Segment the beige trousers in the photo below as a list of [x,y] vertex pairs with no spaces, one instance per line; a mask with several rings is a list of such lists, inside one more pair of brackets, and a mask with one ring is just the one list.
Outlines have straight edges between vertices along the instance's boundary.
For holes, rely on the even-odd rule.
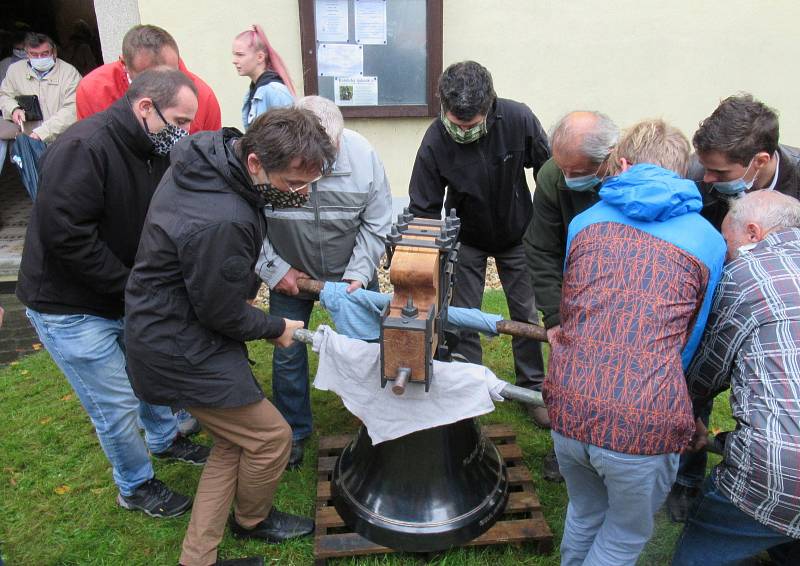
[[193,407],[187,408],[214,440],[214,444],[201,476],[195,496],[190,522],[183,542],[180,563],[186,566],[209,566],[216,562],[217,548],[223,536],[230,508],[233,502],[235,521],[244,528],[252,528],[267,517],[277,485],[288,461],[291,445],[291,429],[279,412],[269,401],[263,399],[255,404],[230,409]]

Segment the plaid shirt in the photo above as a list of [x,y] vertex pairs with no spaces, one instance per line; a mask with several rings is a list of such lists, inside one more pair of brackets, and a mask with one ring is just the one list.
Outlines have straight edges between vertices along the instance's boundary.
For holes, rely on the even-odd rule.
[[703,340],[687,373],[689,391],[695,399],[707,399],[730,386],[732,413],[737,422],[736,430],[727,435],[724,461],[715,469],[713,477],[718,487],[737,507],[763,524],[791,537],[800,538],[800,229],[792,228],[773,233],[751,250],[727,264],[718,288]]

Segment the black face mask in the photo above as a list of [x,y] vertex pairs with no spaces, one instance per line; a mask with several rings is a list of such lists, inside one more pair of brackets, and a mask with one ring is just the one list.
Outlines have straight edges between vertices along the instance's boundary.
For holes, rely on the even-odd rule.
[[254,187],[265,200],[275,208],[298,208],[304,206],[309,199],[308,194],[303,194],[296,192],[281,191],[269,183],[255,184]]
[[159,156],[166,156],[178,140],[189,135],[187,131],[172,124],[168,123],[154,102],[153,106],[161,120],[165,123],[165,127],[157,133],[150,133],[146,120],[142,118],[145,130],[154,146],[153,153]]

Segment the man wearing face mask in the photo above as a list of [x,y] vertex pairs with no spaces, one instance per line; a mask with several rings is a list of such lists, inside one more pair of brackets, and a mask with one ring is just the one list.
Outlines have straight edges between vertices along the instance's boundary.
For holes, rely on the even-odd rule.
[[[773,190],[798,198],[800,194],[800,149],[778,144],[779,128],[778,117],[774,111],[748,94],[726,97],[709,117],[702,121],[693,138],[693,144],[696,154],[687,176],[696,182],[704,200],[702,215],[719,230],[731,203],[749,192],[760,190]],[[683,454],[677,479],[667,500],[666,507],[671,519],[676,522],[684,522],[700,494],[706,470],[707,456],[705,451]],[[705,407],[696,406],[700,418],[707,424],[713,406],[709,402]]]
[[216,441],[199,484],[179,563],[186,566],[221,564],[263,565],[263,559],[215,562],[232,502],[235,510],[229,522],[233,536],[275,543],[313,532],[314,521],[275,510],[271,501],[289,457],[292,432],[276,408],[266,399],[251,370],[245,341],[266,339],[283,348],[292,344],[292,333],[304,323],[268,315],[248,303],[259,283],[254,269],[267,227],[260,210],[274,198],[273,189],[290,196],[292,187],[304,186],[320,177],[335,157],[335,150],[316,116],[305,110],[279,108],[260,115],[244,135],[232,129],[200,133],[180,142],[172,152],[172,164],[152,201],[126,292],[126,336],[131,381],[138,396],[150,402],[188,408]]
[[[473,60],[449,65],[440,78],[438,88],[442,115],[430,125],[424,136],[417,154],[410,181],[410,212],[421,217],[440,218],[443,204],[446,210],[454,208],[461,221],[460,241],[461,248],[456,266],[452,305],[480,308],[484,289],[487,258],[494,257],[509,307],[511,319],[525,322],[538,322],[538,316],[534,309],[534,295],[526,268],[522,239],[532,215],[532,199],[525,175],[525,168],[531,168],[536,173],[550,156],[547,137],[535,115],[526,105],[496,96],[489,71]],[[543,362],[540,343],[515,337],[512,341],[517,385],[539,390],[544,377]],[[481,363],[482,353],[477,332],[461,332],[455,351],[473,363]]]
[[[548,329],[548,338],[552,339],[559,328],[560,322],[559,312],[568,227],[573,218],[599,201],[598,193],[603,179],[608,173],[608,156],[619,139],[619,129],[611,119],[600,112],[588,111],[575,111],[564,116],[554,127],[551,134],[553,157],[543,165],[536,178],[533,216],[523,239],[529,273],[534,291],[536,306],[542,313],[544,326]],[[550,481],[562,481],[555,454],[552,450],[545,456],[543,464],[543,477]],[[549,428],[550,421],[545,407],[528,409],[535,423],[543,428]]]
[[[27,230],[16,293],[44,345],[69,382],[92,421],[119,491],[116,502],[123,508],[140,510],[154,517],[172,517],[187,511],[192,500],[172,491],[154,476],[150,455],[203,465],[209,450],[178,435],[176,419],[170,408],[139,402],[129,384],[123,340],[124,290],[133,262],[150,200],[169,163],[167,153],[171,144],[182,135],[196,113],[197,103],[194,84],[182,73],[169,69],[149,70],[134,81],[127,95],[107,110],[73,126],[51,146],[41,159],[39,192]],[[139,421],[144,426],[145,440],[139,435]]]
[[[337,149],[337,159],[326,175],[305,187],[292,186],[289,193],[273,186],[266,197],[271,206],[266,207],[267,235],[255,270],[270,288],[270,314],[301,320],[308,324],[315,298],[298,294],[297,277],[311,277],[318,280],[349,282],[348,292],[374,284],[377,291],[376,269],[385,249],[382,237],[388,233],[391,223],[391,193],[382,162],[367,140],[357,133],[345,128],[341,112],[331,100],[317,96],[308,96],[297,101],[296,106],[312,111],[319,119]],[[302,465],[304,440],[312,433],[312,417],[309,390],[308,357],[306,345],[296,343],[287,348],[276,349],[273,356],[273,390],[275,404],[292,428],[292,450],[288,466],[292,469]],[[275,185],[280,180],[274,175]]]
[[[10,120],[19,130],[45,143],[50,143],[76,121],[75,93],[81,76],[73,66],[58,58],[55,43],[46,35],[38,33],[28,33],[25,38],[24,46],[27,56],[26,60],[17,62],[11,65],[0,86],[0,109],[5,120]],[[34,120],[21,106],[17,98],[24,95],[36,95],[42,116],[42,120]]]
[[718,230],[727,211],[729,201],[753,190],[774,190],[800,199],[800,149],[779,143],[779,122],[776,112],[747,93],[726,98],[709,117],[702,121],[693,138],[696,159],[689,171],[689,177],[696,181],[704,197],[703,214]]
[[796,470],[800,457],[800,395],[798,369],[800,365],[800,201],[776,191],[755,191],[733,201],[721,227],[728,246],[728,260],[716,291],[704,337],[686,374],[688,389],[696,405],[703,405],[730,387],[730,403],[736,429],[717,436],[724,439],[724,458],[706,480],[700,504],[695,507],[679,540],[672,564],[676,566],[739,564],[767,549],[773,564],[792,565],[800,563],[800,479]]

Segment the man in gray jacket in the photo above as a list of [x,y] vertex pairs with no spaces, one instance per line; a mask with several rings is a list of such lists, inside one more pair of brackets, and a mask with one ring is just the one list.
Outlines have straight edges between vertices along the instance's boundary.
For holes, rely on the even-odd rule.
[[[270,314],[302,321],[308,326],[315,298],[299,293],[296,279],[304,277],[327,281],[349,281],[348,292],[367,287],[377,288],[376,271],[385,246],[383,240],[391,225],[392,200],[389,184],[380,158],[366,139],[357,133],[344,128],[342,113],[332,101],[318,96],[308,96],[297,101],[296,106],[310,110],[318,116],[338,151],[336,161],[331,170],[318,180],[302,187],[294,187],[285,207],[266,207],[267,235],[255,270],[270,288]],[[273,401],[292,428],[292,447],[288,469],[298,468],[302,462],[304,441],[312,432],[307,351],[305,345],[297,343],[287,348],[276,348],[273,357]]]

